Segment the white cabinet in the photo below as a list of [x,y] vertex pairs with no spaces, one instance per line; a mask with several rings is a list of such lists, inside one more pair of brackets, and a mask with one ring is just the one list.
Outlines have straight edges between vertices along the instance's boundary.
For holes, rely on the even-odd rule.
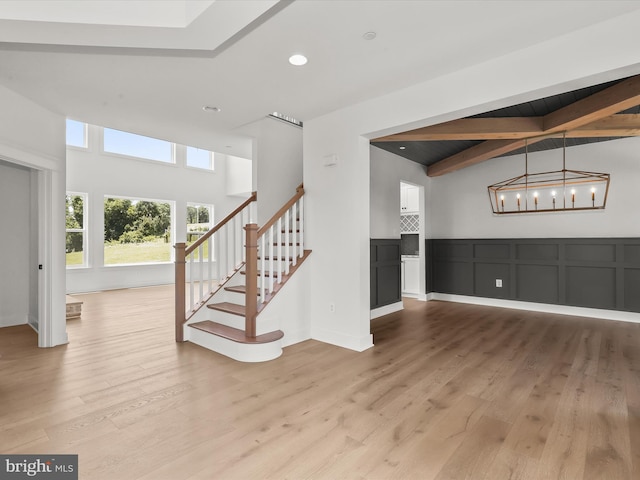
[[420,261],[419,257],[402,256],[402,293],[412,293],[416,294],[420,293]]
[[419,213],[419,191],[418,187],[406,186],[401,186],[401,213]]

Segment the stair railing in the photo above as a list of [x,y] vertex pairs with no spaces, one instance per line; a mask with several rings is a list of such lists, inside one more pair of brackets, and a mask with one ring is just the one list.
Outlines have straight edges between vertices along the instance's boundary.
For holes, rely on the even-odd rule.
[[260,228],[254,223],[246,226],[246,258],[245,271],[246,275],[245,324],[245,332],[248,337],[256,337],[256,318],[263,305],[267,303],[282,285],[285,277],[289,275],[291,267],[295,267],[304,254],[304,189],[301,184],[296,190],[296,194],[267,222]]
[[253,192],[249,198],[195,242],[187,248],[185,243],[178,243],[174,246],[175,250],[175,335],[178,342],[184,342],[183,327],[187,320],[194,314],[244,265],[246,251],[243,247],[244,237],[242,230],[243,226],[251,222],[255,216],[252,210],[252,205],[257,199],[257,193]]

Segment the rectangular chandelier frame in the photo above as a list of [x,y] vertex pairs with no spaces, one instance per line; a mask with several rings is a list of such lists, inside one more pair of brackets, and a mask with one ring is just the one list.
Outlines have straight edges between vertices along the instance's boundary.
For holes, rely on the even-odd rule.
[[606,206],[610,183],[610,174],[577,170],[566,169],[566,142],[563,142],[562,170],[537,173],[528,173],[528,149],[525,141],[525,174],[487,186],[493,214],[497,215],[510,214],[603,210]]

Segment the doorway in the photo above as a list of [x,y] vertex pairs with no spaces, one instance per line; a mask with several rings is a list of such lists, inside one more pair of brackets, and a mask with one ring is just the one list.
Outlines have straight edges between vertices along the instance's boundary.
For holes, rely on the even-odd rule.
[[400,223],[401,245],[401,292],[403,296],[426,300],[425,261],[425,234],[424,195],[424,186],[414,184],[404,181],[400,181]]

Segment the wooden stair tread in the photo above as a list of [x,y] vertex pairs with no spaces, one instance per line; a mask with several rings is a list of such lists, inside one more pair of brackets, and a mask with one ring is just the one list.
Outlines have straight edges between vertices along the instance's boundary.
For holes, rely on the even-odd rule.
[[204,331],[238,343],[251,344],[260,344],[273,342],[281,339],[285,335],[282,331],[278,330],[253,337],[248,337],[243,330],[241,330],[225,325],[210,321],[203,321],[192,324],[189,324],[190,327]]
[[207,307],[208,308],[232,314],[241,316],[245,317],[245,306],[232,303],[228,302],[219,302],[221,303],[208,304]]
[[[225,287],[226,291],[243,294],[246,294],[246,286],[244,285],[235,285],[237,286]],[[259,297],[260,293],[258,290],[258,295]]]
[[[257,272],[257,276],[262,276],[262,273],[259,269]],[[270,272],[266,272],[265,276],[267,277],[271,277]],[[278,277],[277,272],[272,272],[274,277]],[[246,271],[243,271],[239,273],[243,274],[241,275],[246,275]]]

